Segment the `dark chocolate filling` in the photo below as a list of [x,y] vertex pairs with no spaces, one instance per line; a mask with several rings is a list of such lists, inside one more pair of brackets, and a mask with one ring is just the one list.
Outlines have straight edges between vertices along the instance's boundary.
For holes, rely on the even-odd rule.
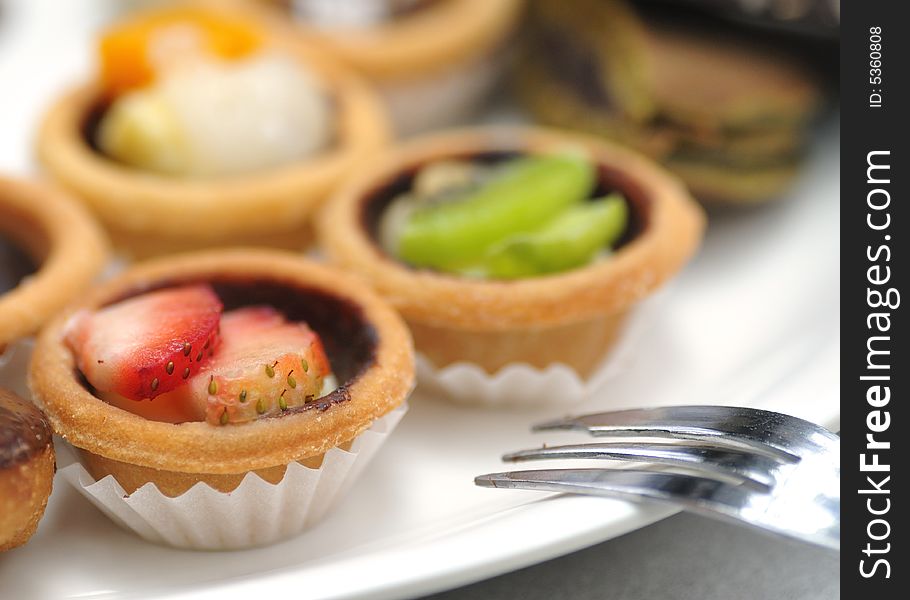
[[24,401],[4,392],[0,392],[0,469],[6,469],[22,463],[30,459],[50,444],[51,440],[51,430],[47,422],[38,410]]
[[0,294],[15,288],[26,277],[36,272],[38,266],[25,251],[11,240],[0,234]]
[[[360,307],[348,300],[316,288],[304,287],[294,282],[265,278],[259,279],[227,274],[204,279],[178,279],[157,282],[151,286],[126,293],[112,300],[108,305],[152,290],[193,283],[210,283],[223,302],[225,311],[247,306],[265,305],[273,307],[291,321],[306,322],[320,337],[339,387],[324,397],[267,418],[275,418],[310,410],[326,410],[331,406],[351,399],[348,387],[375,362],[379,341],[378,333],[366,319]],[[88,389],[92,388],[80,373],[81,380]]]
[[85,142],[93,151],[106,157],[110,158],[102,152],[97,142],[98,132],[101,122],[111,103],[100,100],[92,104],[85,114],[82,124],[81,131]]
[[[612,192],[619,192],[626,200],[630,209],[629,223],[621,239],[614,245],[614,249],[618,249],[627,244],[647,228],[650,213],[651,201],[644,189],[636,181],[620,170],[607,165],[597,164],[597,182],[589,197],[590,201]],[[425,163],[413,164],[387,181],[380,183],[365,195],[361,205],[361,223],[377,247],[381,249],[378,239],[379,222],[384,211],[395,198],[411,190],[416,174],[431,161]],[[445,157],[451,159],[469,160],[492,165],[522,156],[523,152],[512,150],[504,150],[460,155],[455,154]]]

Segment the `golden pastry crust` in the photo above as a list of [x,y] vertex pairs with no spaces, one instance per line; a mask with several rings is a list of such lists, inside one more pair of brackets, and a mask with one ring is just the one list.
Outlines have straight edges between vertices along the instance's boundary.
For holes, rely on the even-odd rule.
[[19,246],[39,265],[36,272],[25,279],[15,288],[0,295],[0,352],[10,342],[32,334],[76,295],[83,291],[104,265],[107,254],[107,243],[101,230],[81,206],[66,194],[47,185],[0,177],[0,235],[9,239]]
[[[305,160],[253,173],[214,178],[180,178],[146,172],[117,163],[97,151],[86,141],[85,126],[92,112],[101,105],[96,84],[80,85],[55,103],[45,117],[37,138],[37,152],[42,163],[55,178],[83,199],[117,238],[129,244],[131,233],[139,238],[158,237],[157,249],[172,251],[202,246],[250,244],[258,238],[297,232],[315,209],[358,161],[371,154],[391,138],[391,127],[380,100],[360,77],[329,59],[322,50],[284,33],[284,28],[270,27],[270,44],[298,58],[322,80],[333,103],[337,121],[334,142],[323,151]],[[138,252],[149,253],[147,243]]]
[[408,14],[369,28],[328,31],[301,24],[297,25],[304,35],[368,76],[382,81],[413,78],[442,71],[453,66],[477,59],[505,40],[520,18],[523,6],[522,0],[434,0]]
[[[152,472],[159,469],[162,479],[177,473],[190,473],[196,476],[236,474],[282,466],[322,454],[355,438],[376,420],[402,403],[413,386],[414,370],[411,336],[398,315],[372,291],[345,275],[290,253],[266,250],[242,249],[190,254],[159,259],[135,266],[96,290],[83,301],[55,319],[39,336],[29,373],[29,384],[37,404],[43,407],[55,431],[81,450]],[[203,422],[174,424],[151,421],[112,406],[97,398],[81,384],[72,353],[63,343],[62,334],[67,318],[80,308],[94,308],[152,287],[198,281],[239,286],[255,297],[256,289],[269,285],[280,286],[285,301],[296,301],[308,294],[318,294],[353,308],[375,341],[371,360],[327,399],[347,397],[323,410],[292,409],[278,417],[260,419],[252,423],[216,427]]]
[[[135,260],[142,260],[168,254],[207,250],[220,246],[207,240],[195,240],[184,238],[177,240],[156,234],[144,234],[109,229],[109,235],[113,245]],[[235,246],[246,247],[263,247],[300,252],[305,251],[313,245],[314,235],[311,222],[307,221],[301,226],[293,230],[238,237]]]
[[42,414],[32,405],[0,387],[0,552],[22,545],[33,535],[44,512],[51,491],[55,467],[55,456],[50,427]]
[[[188,473],[173,471],[164,471],[113,460],[99,455],[77,449],[82,463],[95,480],[98,481],[109,475],[113,476],[126,493],[131,494],[148,482],[153,481],[160,492],[168,497],[178,497],[201,481],[216,490],[226,493],[238,488],[248,472],[225,474],[197,473]],[[268,483],[276,484],[282,481],[288,465],[279,465],[272,467],[252,470],[256,475]],[[321,454],[296,461],[307,468],[317,469],[322,465],[324,454]],[[345,450],[350,449],[350,442],[338,446]]]
[[[412,322],[482,332],[560,325],[622,312],[652,292],[685,264],[699,246],[704,224],[703,212],[676,180],[642,157],[593,138],[542,129],[496,128],[459,131],[431,136],[402,146],[373,167],[364,170],[328,204],[317,219],[317,234],[331,259],[363,276]],[[555,151],[569,147],[583,148],[599,166],[609,171],[619,189],[640,198],[648,213],[644,230],[607,260],[596,261],[585,267],[553,275],[508,281],[476,280],[428,270],[413,269],[382,252],[364,225],[364,205],[371,192],[403,172],[425,163],[456,156],[472,156],[496,150],[539,152]]]
[[546,327],[518,328],[507,331],[471,331],[450,327],[423,324],[413,321],[409,322],[416,348],[435,365],[442,366],[465,361],[479,365],[491,374],[513,363],[525,363],[542,370],[555,362],[568,365],[584,378],[594,373],[602,363],[605,349],[611,348],[621,335],[626,319],[627,311],[618,314],[602,316],[575,322]]

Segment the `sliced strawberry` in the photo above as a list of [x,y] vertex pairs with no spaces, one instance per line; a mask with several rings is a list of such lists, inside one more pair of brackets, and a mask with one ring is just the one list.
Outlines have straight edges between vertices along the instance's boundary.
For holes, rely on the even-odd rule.
[[151,292],[122,301],[94,312],[82,312],[75,315],[68,325],[64,339],[75,354],[78,367],[90,384],[100,392],[110,392],[132,400],[150,399],[176,388],[198,373],[210,358],[219,342],[218,330],[223,305],[209,285],[189,285]]
[[330,366],[319,337],[306,324],[289,322],[273,309],[265,307],[251,307],[224,313],[221,324],[221,345],[211,361],[183,387],[156,399],[156,404],[166,400],[182,408],[173,410],[175,414],[194,414],[214,425],[252,421],[261,416],[275,414],[313,400],[322,394],[324,378],[330,373]]

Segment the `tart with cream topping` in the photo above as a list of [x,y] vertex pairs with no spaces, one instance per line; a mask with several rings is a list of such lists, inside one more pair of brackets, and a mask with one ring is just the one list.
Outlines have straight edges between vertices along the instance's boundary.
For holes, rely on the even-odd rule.
[[413,361],[410,337],[399,317],[374,294],[344,275],[284,253],[248,250],[192,254],[140,264],[96,290],[86,302],[63,315],[41,333],[30,370],[30,385],[37,403],[45,409],[55,430],[78,449],[88,470],[98,479],[110,473],[129,493],[151,481],[166,495],[178,496],[200,480],[221,491],[232,491],[250,470],[271,482],[280,481],[289,462],[318,466],[328,449],[348,445],[372,423],[403,403],[413,384]]
[[96,81],[72,91],[54,105],[45,119],[38,138],[38,154],[50,173],[90,204],[120,245],[140,254],[216,245],[249,243],[303,247],[306,218],[356,161],[378,148],[388,138],[388,125],[378,99],[357,76],[326,58],[323,53],[288,34],[281,25],[235,7],[231,10],[192,4],[143,13],[113,26],[100,37],[97,52],[99,67]]
[[585,137],[538,129],[480,129],[436,134],[404,145],[345,187],[319,217],[319,234],[328,255],[334,262],[363,276],[399,309],[411,327],[418,349],[438,367],[464,361],[478,364],[491,374],[516,361],[541,368],[554,363],[565,363],[584,376],[592,373],[617,338],[626,315],[637,304],[683,267],[698,247],[704,225],[703,213],[676,180],[638,155]]

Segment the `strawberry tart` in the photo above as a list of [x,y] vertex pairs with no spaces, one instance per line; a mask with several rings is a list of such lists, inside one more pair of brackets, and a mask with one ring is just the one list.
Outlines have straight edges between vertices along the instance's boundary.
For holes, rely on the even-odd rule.
[[127,496],[150,484],[164,497],[177,498],[199,484],[228,495],[251,473],[279,488],[292,463],[319,470],[329,452],[352,449],[358,437],[403,404],[415,381],[411,338],[400,317],[375,294],[343,274],[285,252],[261,250],[228,250],[184,255],[137,265],[99,288],[49,325],[39,336],[28,378],[36,403],[45,410],[53,429],[74,447],[83,466],[96,481],[111,475]]

